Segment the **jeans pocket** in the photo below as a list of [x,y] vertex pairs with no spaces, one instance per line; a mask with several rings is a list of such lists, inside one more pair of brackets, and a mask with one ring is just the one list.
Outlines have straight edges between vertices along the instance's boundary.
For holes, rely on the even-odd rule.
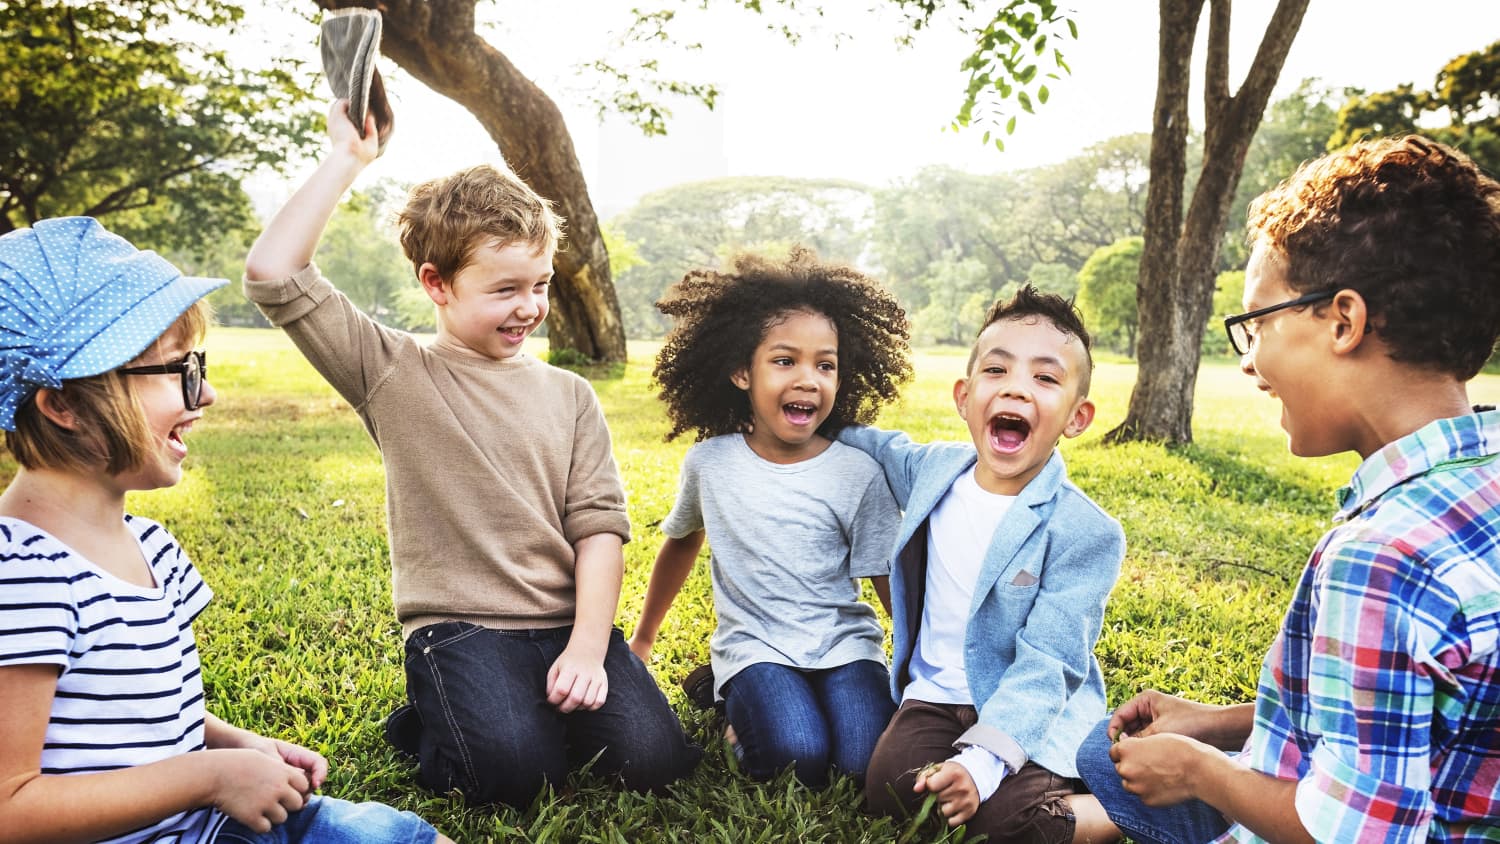
[[408,663],[415,657],[450,646],[485,630],[482,626],[467,622],[455,621],[446,621],[429,625],[415,630],[405,643],[405,658]]

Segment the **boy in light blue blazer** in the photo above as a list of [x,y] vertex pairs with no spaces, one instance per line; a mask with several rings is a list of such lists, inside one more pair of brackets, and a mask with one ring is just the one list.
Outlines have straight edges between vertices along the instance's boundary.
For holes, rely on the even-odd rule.
[[999,841],[1069,842],[1103,838],[1113,831],[1101,807],[1079,784],[1073,756],[1087,732],[1105,713],[1105,686],[1093,650],[1124,553],[1124,535],[1118,523],[1069,482],[1056,442],[1082,433],[1092,421],[1095,407],[1087,397],[1092,364],[1089,335],[1071,302],[1026,286],[1012,300],[992,306],[970,354],[966,375],[954,384],[954,401],[973,442],[917,444],[901,433],[861,427],[846,428],[837,439],[867,452],[880,463],[903,514],[891,570],[893,635],[892,692],[900,707],[878,743],[867,772],[866,797],[873,810],[900,816],[933,792],[948,823]]

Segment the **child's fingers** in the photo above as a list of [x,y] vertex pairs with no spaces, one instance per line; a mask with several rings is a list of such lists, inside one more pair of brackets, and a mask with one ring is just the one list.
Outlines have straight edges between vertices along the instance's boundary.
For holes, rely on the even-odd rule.
[[602,707],[607,700],[608,690],[608,682],[606,677],[594,684],[591,689],[591,698],[586,704],[586,708],[590,710],[596,710]]
[[565,686],[562,682],[562,667],[555,662],[548,671],[547,680],[547,700],[549,704],[556,706],[564,700],[571,689],[571,676]]

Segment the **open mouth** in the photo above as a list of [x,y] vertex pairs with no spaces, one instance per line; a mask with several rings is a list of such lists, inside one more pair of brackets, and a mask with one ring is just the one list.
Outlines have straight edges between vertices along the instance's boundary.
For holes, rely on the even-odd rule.
[[519,342],[525,339],[529,326],[522,326],[518,327],[503,327],[498,330],[508,339],[513,342]]
[[989,425],[989,437],[992,447],[1003,453],[1011,453],[1019,450],[1028,439],[1031,429],[1030,423],[1018,416],[1011,414],[1001,414],[991,418]]
[[168,443],[172,448],[180,453],[186,453],[187,449],[184,438],[191,429],[194,424],[190,421],[174,427],[168,433],[167,439]]
[[795,425],[805,425],[810,423],[814,420],[817,409],[816,405],[800,402],[793,402],[782,405],[783,412],[789,422]]

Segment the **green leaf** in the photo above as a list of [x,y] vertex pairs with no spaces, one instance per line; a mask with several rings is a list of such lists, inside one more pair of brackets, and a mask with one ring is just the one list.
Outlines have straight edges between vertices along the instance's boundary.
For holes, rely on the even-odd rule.
[[[1017,116],[1013,115],[1008,119],[1006,126],[1006,134],[1013,134],[1017,124]],[[987,136],[985,140],[989,140]]]
[[1017,100],[1022,109],[1028,113],[1034,113],[1034,109],[1029,95],[1026,92],[1022,91],[1017,93]]
[[1038,99],[1041,104],[1046,104],[1049,98],[1049,88],[1045,85],[1040,85],[1037,93]]

